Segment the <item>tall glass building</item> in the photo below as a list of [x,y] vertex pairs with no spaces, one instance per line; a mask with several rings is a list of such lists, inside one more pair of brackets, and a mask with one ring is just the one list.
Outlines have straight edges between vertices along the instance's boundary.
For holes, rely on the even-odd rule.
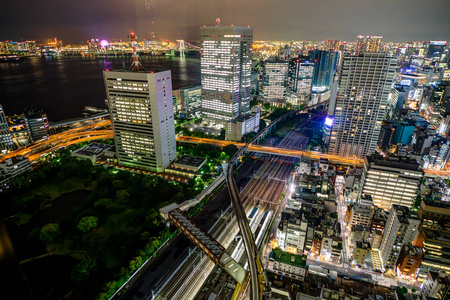
[[299,57],[297,58],[293,58],[289,60],[288,81],[288,85],[291,91],[297,93],[302,100],[306,100],[310,98],[313,78],[314,72],[314,63],[309,62],[309,57]]
[[313,50],[308,53],[310,61],[315,65],[313,78],[312,85],[316,87],[323,87],[330,88],[332,85],[339,60],[339,52],[335,51],[331,51]]
[[116,152],[120,165],[139,168],[157,172],[164,172],[166,166],[176,159],[176,147],[173,110],[171,70],[157,72],[116,70],[103,72],[108,104],[113,127]]
[[376,149],[378,137],[379,137],[383,119],[386,115],[388,99],[396,67],[397,59],[382,53],[363,52],[357,55],[350,55],[344,56],[341,66],[339,80],[339,90],[336,97],[331,97],[329,110],[334,116],[334,122],[331,133],[328,153],[348,157],[354,157],[363,158],[367,155],[372,154]]
[[200,28],[201,42],[201,72],[202,94],[202,114],[204,120],[221,126],[225,126],[226,122],[242,114],[247,114],[250,110],[251,67],[252,53],[253,29],[250,27],[228,26],[206,26]]

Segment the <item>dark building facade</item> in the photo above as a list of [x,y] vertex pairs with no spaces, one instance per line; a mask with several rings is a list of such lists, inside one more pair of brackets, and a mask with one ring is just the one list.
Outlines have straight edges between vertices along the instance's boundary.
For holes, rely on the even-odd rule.
[[313,50],[308,53],[310,61],[314,63],[315,67],[314,72],[312,84],[314,86],[324,86],[330,88],[333,82],[336,70],[338,63],[339,56],[339,52],[335,51],[331,51]]

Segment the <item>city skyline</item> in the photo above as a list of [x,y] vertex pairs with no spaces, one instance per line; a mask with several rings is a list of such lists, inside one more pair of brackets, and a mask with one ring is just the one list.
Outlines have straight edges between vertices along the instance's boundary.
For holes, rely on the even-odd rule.
[[[279,2],[264,0],[230,1],[184,0],[99,0],[91,3],[49,0],[40,4],[3,4],[0,23],[8,25],[0,33],[0,225],[0,275],[6,288],[3,293],[21,299],[115,299],[159,300],[244,299],[259,300],[280,299],[366,299],[389,300],[450,299],[450,43],[449,0],[287,0]],[[402,37],[410,42],[389,42]],[[31,36],[14,38],[20,32]]]
[[[156,13],[155,20],[156,38],[169,39],[197,39],[200,26],[213,24],[216,17],[220,17],[224,25],[252,26],[255,31],[255,40],[321,40],[330,39],[354,41],[358,35],[383,35],[383,41],[394,42],[438,40],[450,40],[450,22],[446,21],[445,12],[450,9],[450,2],[443,0],[435,0],[426,2],[417,0],[379,1],[367,1],[363,4],[359,1],[353,0],[333,1],[323,0],[318,3],[314,1],[288,1],[284,6],[266,1],[258,2],[259,6],[255,6],[254,0],[238,4],[236,0],[221,3],[217,1],[194,0],[182,2],[175,0],[170,0],[163,3],[154,1]],[[131,29],[135,30],[140,38],[149,38],[139,32],[149,15],[142,12],[144,0],[137,0],[132,4],[119,0],[108,1],[100,0],[87,7],[81,6],[75,1],[36,3],[13,3],[7,0],[0,14],[0,26],[5,29],[0,34],[0,40],[43,39],[57,37],[69,43],[79,43],[91,38],[119,39],[125,37]],[[422,22],[417,27],[417,20]]]

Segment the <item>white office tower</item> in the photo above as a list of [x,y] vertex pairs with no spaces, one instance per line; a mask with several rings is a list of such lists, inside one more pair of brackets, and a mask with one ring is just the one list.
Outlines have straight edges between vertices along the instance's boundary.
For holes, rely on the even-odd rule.
[[223,127],[227,121],[250,111],[251,66],[252,56],[252,51],[253,29],[249,27],[229,26],[207,26],[200,28],[201,42],[201,72],[202,94],[202,111],[203,119],[208,122],[217,124]]
[[411,243],[414,241],[418,233],[418,229],[420,224],[420,220],[416,212],[412,211],[409,207],[396,205],[393,205],[385,225],[384,233],[380,248],[380,253],[381,263],[383,267],[394,268],[403,245]]
[[176,159],[176,147],[173,112],[171,70],[156,72],[116,70],[103,72],[108,104],[113,127],[116,150],[120,165],[139,168],[157,172],[163,172],[169,163]]
[[396,59],[383,53],[375,53],[366,52],[356,55],[348,55],[343,57],[338,81],[339,87],[336,98],[329,102],[331,106],[329,110],[334,112],[333,114],[335,119],[331,133],[329,147],[329,153],[347,157],[353,157],[364,158],[365,156],[374,152],[376,148],[382,121],[386,114],[386,109],[389,93],[391,88],[396,66]]
[[288,61],[280,60],[274,57],[272,57],[267,60],[261,62],[260,87],[260,92],[265,102],[277,102],[284,103],[285,101],[287,81],[288,70],[289,66]]

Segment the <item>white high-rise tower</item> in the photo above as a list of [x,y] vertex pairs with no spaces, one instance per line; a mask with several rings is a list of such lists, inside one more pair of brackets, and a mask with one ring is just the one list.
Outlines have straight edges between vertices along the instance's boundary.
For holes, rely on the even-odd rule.
[[169,163],[176,159],[176,147],[173,112],[171,70],[157,72],[117,70],[119,71],[103,71],[108,104],[113,127],[116,150],[120,165],[141,168],[156,172],[163,172]]
[[247,114],[250,110],[251,67],[252,51],[253,29],[249,27],[229,26],[220,26],[219,20],[216,26],[206,26],[200,28],[201,42],[201,71],[202,93],[202,112],[204,120],[224,126],[227,121],[236,117],[242,114]]
[[339,80],[339,90],[336,97],[331,99],[329,111],[335,118],[331,133],[329,147],[329,153],[347,157],[354,157],[363,158],[367,155],[371,154],[375,151],[381,127],[382,121],[386,114],[386,109],[389,93],[391,88],[396,66],[396,59],[383,53],[377,53],[365,52],[358,55],[350,55],[344,56],[341,66]]

